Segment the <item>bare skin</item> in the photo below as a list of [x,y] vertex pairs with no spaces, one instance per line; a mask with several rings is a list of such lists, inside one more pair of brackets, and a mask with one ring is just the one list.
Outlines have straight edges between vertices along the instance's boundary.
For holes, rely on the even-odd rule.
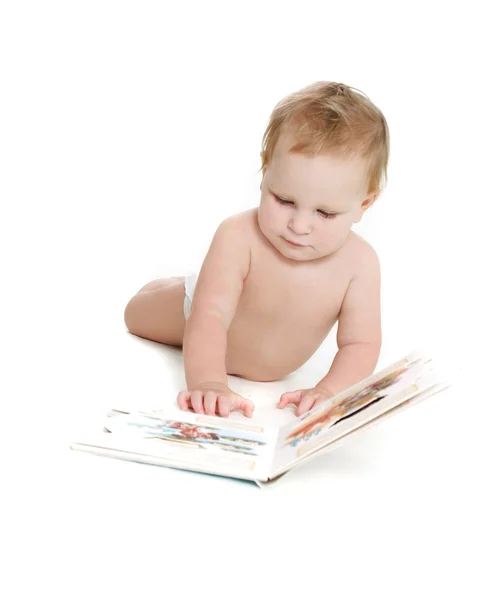
[[[336,323],[347,289],[364,254],[372,251],[361,237],[351,231],[347,241],[337,253],[322,260],[304,262],[298,265],[286,261],[268,242],[258,227],[256,209],[237,215],[237,220],[244,226],[251,255],[251,265],[245,281],[236,312],[227,332],[226,373],[257,381],[270,381],[282,378],[299,368],[314,354]],[[152,281],[139,290],[126,307],[125,322],[130,332],[140,337],[182,348],[186,323],[184,313],[185,277],[177,276]],[[233,393],[225,386],[218,387],[212,384],[206,387],[224,396]]]
[[274,248],[262,234],[257,224],[256,210],[239,215],[245,225],[251,250],[251,265],[243,287],[236,313],[228,332],[227,365],[228,372],[251,380],[270,381],[282,378],[302,366],[316,351],[336,322],[345,293],[352,276],[353,261],[351,257],[362,243],[354,233],[351,239],[337,254],[314,261],[295,262],[285,258]]
[[130,332],[140,337],[169,345],[180,347],[182,346],[186,321],[184,317],[183,305],[185,292],[184,287],[185,277],[180,276],[154,280],[143,286],[128,303],[125,312],[125,324]]
[[[231,216],[216,235],[200,272],[188,325],[184,316],[184,277],[155,280],[143,287],[129,302],[125,311],[125,321],[130,333],[184,349],[188,389],[178,394],[179,407],[201,413],[227,416],[231,410],[243,410],[248,417],[252,414],[253,404],[227,388],[226,373],[257,381],[270,381],[282,378],[302,366],[315,352],[338,320],[338,353],[328,375],[312,389],[289,392],[281,397],[280,408],[291,402],[298,405],[298,414],[370,374],[375,366],[380,349],[379,271],[375,252],[362,238],[350,230],[374,199],[365,197],[357,188],[359,165],[321,157],[307,160],[285,154],[285,148],[277,149],[273,171],[264,174],[260,207]],[[287,186],[300,201],[281,199],[281,188]],[[315,198],[337,214],[316,211]],[[330,181],[342,183],[340,189],[332,188]],[[296,248],[285,240],[301,243]],[[334,195],[341,200],[327,203]]]
[[[349,240],[336,254],[319,261],[309,261],[297,264],[285,260],[265,238],[258,227],[256,208],[236,216],[247,234],[248,247],[251,254],[251,266],[247,275],[234,318],[229,327],[226,360],[227,373],[256,381],[273,381],[288,375],[304,364],[315,352],[336,323],[342,302],[355,268],[356,258],[365,247],[365,242],[352,232]],[[125,318],[127,328],[136,335],[173,346],[182,347],[186,322],[183,311],[185,278],[180,276],[152,281],[143,287],[126,307]]]

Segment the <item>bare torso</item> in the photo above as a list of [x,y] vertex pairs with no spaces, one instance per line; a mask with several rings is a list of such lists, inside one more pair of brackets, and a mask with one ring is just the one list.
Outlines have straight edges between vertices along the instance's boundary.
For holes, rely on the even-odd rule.
[[227,373],[258,381],[267,381],[279,379],[298,369],[314,354],[337,321],[343,300],[365,243],[359,236],[351,231],[344,245],[335,254],[316,260],[299,262],[286,258],[268,241],[259,228],[256,208],[240,215],[247,229],[247,238],[250,245],[251,261],[236,313],[229,329],[226,362]]

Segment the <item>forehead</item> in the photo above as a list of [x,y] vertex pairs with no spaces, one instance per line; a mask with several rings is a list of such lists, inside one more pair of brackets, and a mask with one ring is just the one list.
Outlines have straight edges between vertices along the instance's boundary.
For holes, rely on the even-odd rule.
[[291,136],[287,135],[280,138],[276,146],[271,162],[268,167],[269,183],[274,186],[278,186],[281,193],[291,195],[304,200],[312,196],[317,201],[328,201],[359,197],[364,194],[366,185],[366,172],[365,161],[358,157],[350,157],[346,158],[329,154],[322,154],[315,156],[309,156],[305,154],[288,152],[296,140]]

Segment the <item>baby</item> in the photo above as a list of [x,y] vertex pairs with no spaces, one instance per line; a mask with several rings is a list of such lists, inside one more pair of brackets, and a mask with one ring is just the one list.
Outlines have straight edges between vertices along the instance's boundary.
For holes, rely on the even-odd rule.
[[251,418],[254,404],[228,388],[227,374],[257,381],[270,381],[282,378],[302,366],[316,351],[338,320],[337,351],[328,373],[312,388],[287,392],[280,397],[278,408],[295,403],[297,416],[375,372],[381,345],[380,303],[380,270],[377,256],[372,247],[351,229],[381,193],[389,158],[389,131],[383,114],[365,95],[344,84],[320,81],[286,97],[274,108],[263,138],[261,196],[259,207],[228,217],[217,228],[197,279],[176,277],[152,281],[139,290],[125,308],[125,322],[129,331],[137,336],[183,348],[187,389],[177,394],[178,407],[201,414],[226,416],[238,409]]

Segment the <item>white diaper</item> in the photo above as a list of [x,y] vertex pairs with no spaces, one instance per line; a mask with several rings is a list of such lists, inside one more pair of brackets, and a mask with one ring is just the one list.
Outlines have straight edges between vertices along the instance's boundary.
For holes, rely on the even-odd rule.
[[191,273],[185,276],[185,281],[184,285],[185,289],[184,304],[184,314],[186,321],[190,314],[193,296],[196,285],[198,275],[195,273]]

